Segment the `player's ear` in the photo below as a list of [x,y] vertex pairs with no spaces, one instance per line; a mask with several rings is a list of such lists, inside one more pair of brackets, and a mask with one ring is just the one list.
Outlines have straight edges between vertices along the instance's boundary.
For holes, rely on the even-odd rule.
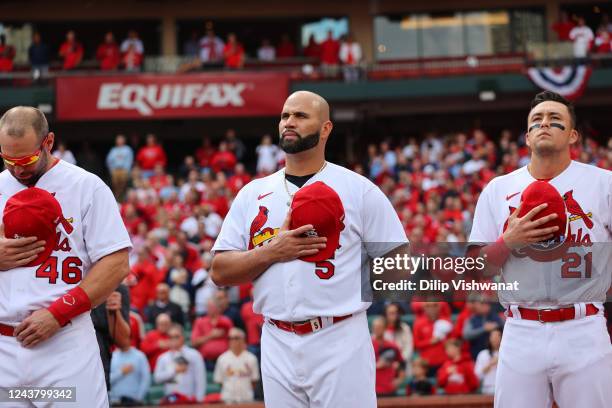
[[326,120],[328,121],[323,122],[320,133],[320,138],[326,141],[329,137],[333,128],[333,124],[330,120]]
[[51,152],[54,145],[54,136],[55,136],[53,132],[49,132],[46,138],[44,147],[48,148],[49,152],[50,150]]
[[573,129],[570,131],[569,142],[570,145],[575,143],[580,140],[580,135],[576,129]]

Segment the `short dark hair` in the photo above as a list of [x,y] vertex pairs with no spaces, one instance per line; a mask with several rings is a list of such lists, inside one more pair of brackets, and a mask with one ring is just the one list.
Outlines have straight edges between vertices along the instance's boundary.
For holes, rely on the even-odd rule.
[[574,107],[573,103],[561,95],[557,93],[550,91],[544,91],[537,94],[532,101],[530,111],[534,109],[538,105],[543,102],[552,101],[560,103],[566,106],[568,111],[570,115],[572,128],[576,128],[576,116]]

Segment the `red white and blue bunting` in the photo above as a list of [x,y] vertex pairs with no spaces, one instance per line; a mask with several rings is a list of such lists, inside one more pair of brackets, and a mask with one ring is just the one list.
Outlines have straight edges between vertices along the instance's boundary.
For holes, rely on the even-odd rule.
[[527,70],[529,78],[540,88],[558,93],[569,99],[574,100],[581,96],[585,89],[592,70],[589,66],[583,65],[565,66],[561,68],[538,68],[532,67]]

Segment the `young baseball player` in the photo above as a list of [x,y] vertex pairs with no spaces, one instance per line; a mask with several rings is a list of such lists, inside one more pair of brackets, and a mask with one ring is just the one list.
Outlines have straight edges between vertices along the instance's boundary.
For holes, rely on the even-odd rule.
[[[2,216],[2,233],[0,237],[0,362],[0,383],[6,390],[24,386],[43,387],[47,392],[53,387],[75,387],[74,392],[52,393],[58,402],[74,396],[79,407],[109,407],[100,353],[89,311],[107,299],[128,273],[128,253],[131,243],[118,211],[116,202],[109,188],[97,176],[51,156],[54,137],[43,114],[39,110],[28,107],[15,107],[6,112],[0,120],[0,152],[6,168],[0,175],[0,212]],[[8,406],[32,406],[13,392]],[[44,406],[45,402],[34,402],[38,406]]]
[[[494,257],[497,264],[503,265],[502,276],[505,280],[523,280],[518,293],[500,293],[500,301],[507,309],[507,319],[500,349],[495,394],[495,407],[550,407],[554,399],[559,406],[601,408],[608,407],[612,398],[612,350],[603,315],[603,303],[610,284],[610,250],[602,245],[612,239],[612,172],[570,160],[570,145],[578,140],[573,104],[553,92],[542,92],[534,98],[527,120],[527,143],[531,151],[531,164],[493,180],[485,188],[479,198],[469,242],[496,243],[485,246],[481,252]],[[565,252],[558,256],[546,249],[555,247],[554,237],[576,246],[565,247]],[[547,202],[526,212],[521,212],[521,206],[533,201],[534,195]],[[537,214],[545,211],[546,205],[559,207],[563,210],[538,218]],[[555,223],[560,218],[566,222]]]
[[212,277],[217,285],[233,285],[254,281],[254,311],[266,317],[261,340],[263,385],[266,407],[375,407],[375,360],[365,312],[370,303],[362,301],[362,286],[361,269],[368,256],[381,256],[370,243],[388,242],[387,251],[407,242],[407,238],[397,215],[387,198],[374,184],[359,175],[325,160],[325,146],[332,130],[327,102],[317,94],[300,90],[289,96],[283,107],[279,124],[280,146],[287,154],[286,167],[270,176],[253,181],[241,190],[234,201],[213,249]]

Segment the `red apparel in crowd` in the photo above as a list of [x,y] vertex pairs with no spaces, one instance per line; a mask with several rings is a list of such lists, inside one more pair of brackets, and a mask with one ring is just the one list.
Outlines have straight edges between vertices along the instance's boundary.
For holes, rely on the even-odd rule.
[[7,44],[3,45],[0,44],[0,72],[9,72],[13,70],[13,60],[15,56],[15,48],[12,46]]
[[100,70],[115,70],[119,67],[120,59],[121,55],[120,54],[119,48],[116,43],[103,43],[98,46],[96,57],[100,64]]
[[236,165],[237,161],[236,157],[233,152],[227,150],[225,151],[219,151],[214,154],[211,159],[210,164],[212,168],[213,172],[226,171],[232,171]]
[[209,145],[199,147],[195,153],[195,158],[198,163],[200,167],[205,168],[210,167],[210,162],[212,158],[216,152],[216,149],[212,145],[208,144]]
[[[396,388],[393,382],[396,377],[396,370],[392,363],[383,368],[376,368],[376,384],[375,386],[377,394],[391,394],[396,392]],[[394,358],[393,362],[402,363],[403,361],[401,352],[395,343],[384,339],[382,342],[378,341],[373,338],[372,340],[375,354],[375,359],[378,363],[381,354],[387,350],[394,350]]]
[[462,356],[456,361],[447,360],[440,368],[437,373],[438,385],[443,388],[446,394],[454,394],[471,393],[477,390],[479,385],[479,381],[474,372],[474,365],[470,358]]
[[321,57],[321,47],[313,38],[304,49],[304,56],[306,57],[320,59]]
[[291,41],[282,41],[278,46],[276,52],[276,57],[279,58],[289,58],[294,57],[296,56],[296,52],[295,47]]
[[242,305],[240,314],[246,328],[247,342],[248,345],[259,345],[260,343],[261,330],[264,323],[264,319],[262,315],[258,314],[253,311],[253,301],[249,301]]
[[232,44],[228,42],[224,47],[225,66],[229,68],[241,68],[244,63],[244,55],[245,53],[242,44],[238,43]]
[[563,22],[559,21],[552,25],[552,29],[556,32],[558,40],[561,41],[571,41],[569,35],[569,34],[576,24],[571,21]]
[[62,56],[64,60],[63,63],[63,69],[67,70],[75,68],[79,65],[82,59],[83,55],[83,48],[81,44],[77,41],[71,42],[65,41],[61,46],[59,52],[60,56]]
[[325,64],[334,65],[339,64],[339,55],[340,45],[339,41],[335,40],[332,38],[328,38],[321,43],[321,62]]
[[146,355],[150,365],[152,371],[154,371],[156,363],[160,355],[169,350],[169,347],[163,348],[159,345],[160,340],[169,340],[169,336],[167,334],[159,332],[159,331],[155,329],[148,332],[144,338],[141,343],[141,351]]
[[136,159],[140,168],[146,171],[151,171],[159,164],[165,167],[167,163],[167,159],[166,154],[161,145],[157,144],[151,146],[144,146],[138,151]]
[[434,324],[424,313],[422,316],[417,317],[414,323],[413,331],[414,347],[419,353],[420,357],[426,361],[431,366],[437,366],[442,364],[447,358],[443,339],[432,344]]
[[[166,174],[155,174],[149,178],[149,182],[152,188],[153,187],[158,193],[161,189],[170,185],[170,177]],[[157,210],[155,210],[156,214]]]
[[239,175],[235,174],[228,179],[228,186],[233,194],[235,195],[247,184],[252,180],[249,174],[244,173]]
[[199,351],[204,359],[214,361],[223,353],[229,349],[229,330],[234,326],[232,322],[228,317],[222,315],[217,317],[214,323],[209,316],[201,317],[195,320],[192,333],[191,342],[194,343],[194,340],[200,337],[208,335],[212,330],[217,328],[224,331],[224,335],[221,337],[211,339],[199,347]]
[[132,45],[121,57],[121,62],[123,66],[126,70],[132,70],[130,71],[139,70],[142,64],[143,60],[143,55],[136,50]]
[[144,309],[149,303],[151,301],[155,299],[156,293],[156,287],[159,282],[158,279],[158,271],[156,265],[149,259],[144,260],[144,261],[136,263],[131,269],[130,275],[128,277],[128,284],[133,283],[130,287],[130,302],[132,307],[142,313]]
[[146,334],[144,323],[141,316],[137,313],[130,310],[129,314],[130,336],[130,344],[137,349],[141,349],[141,344]]

